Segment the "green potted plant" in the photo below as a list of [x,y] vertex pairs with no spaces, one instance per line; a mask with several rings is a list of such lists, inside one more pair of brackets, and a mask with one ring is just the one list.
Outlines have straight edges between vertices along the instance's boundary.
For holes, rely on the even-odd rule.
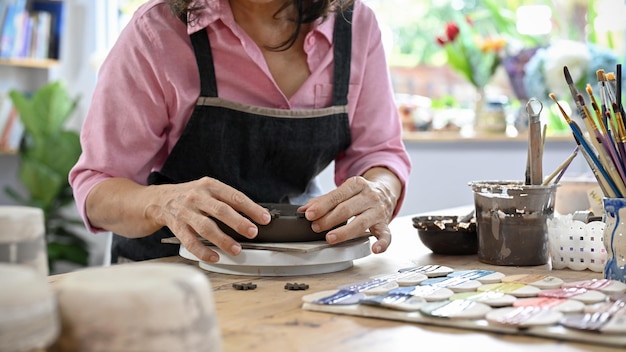
[[73,204],[73,193],[68,181],[69,171],[76,162],[81,152],[80,140],[77,132],[67,129],[65,123],[75,110],[79,99],[70,96],[65,86],[59,80],[42,86],[31,95],[14,90],[9,92],[10,99],[17,110],[24,127],[24,132],[18,151],[19,158],[18,179],[24,187],[25,193],[10,187],[5,187],[5,193],[14,200],[22,205],[42,208],[44,212],[48,258],[51,273],[55,271],[55,264],[62,261],[79,266],[87,266],[89,254],[87,241],[77,232],[77,227],[82,225],[82,221],[69,214],[67,206]]

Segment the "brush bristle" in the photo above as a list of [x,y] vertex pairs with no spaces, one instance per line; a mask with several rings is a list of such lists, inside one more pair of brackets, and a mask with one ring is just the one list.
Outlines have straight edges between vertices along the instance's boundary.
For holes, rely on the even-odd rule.
[[596,71],[598,81],[600,81],[601,82],[606,80],[606,77],[603,69],[600,69]]
[[567,69],[567,65],[566,67],[565,65],[563,69],[565,78],[568,85],[572,85],[573,84],[573,80],[571,76],[568,67]]
[[612,81],[613,81],[617,78],[615,78],[615,73],[611,72],[607,73],[606,76],[607,80]]

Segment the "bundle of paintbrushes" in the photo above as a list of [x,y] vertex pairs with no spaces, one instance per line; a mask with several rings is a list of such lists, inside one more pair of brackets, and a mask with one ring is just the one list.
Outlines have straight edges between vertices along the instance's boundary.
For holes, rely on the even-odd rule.
[[[566,65],[564,69],[564,75],[576,107],[576,111],[584,127],[579,126],[566,112],[561,106],[554,93],[550,93],[550,98],[556,103],[561,113],[570,127],[579,149],[587,161],[603,192],[606,197],[615,198],[626,197],[626,130],[624,120],[625,116],[622,104],[621,89],[622,76],[621,71],[621,63],[616,66],[616,73],[611,72],[606,74],[604,70],[597,70],[597,92],[594,92],[592,85],[588,83],[586,89],[588,100],[578,91]],[[597,94],[600,99],[595,99]]]

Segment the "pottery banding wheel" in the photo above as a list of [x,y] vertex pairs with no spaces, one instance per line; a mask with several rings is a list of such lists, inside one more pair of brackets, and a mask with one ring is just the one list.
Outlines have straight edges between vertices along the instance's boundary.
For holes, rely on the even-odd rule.
[[183,257],[191,260],[198,261],[199,267],[208,271],[226,274],[258,276],[291,276],[329,273],[348,269],[353,266],[353,260],[365,257],[371,254],[369,238],[365,237],[334,245],[330,245],[324,241],[301,242],[291,243],[271,243],[259,245],[262,249],[248,248],[244,248],[238,256],[232,256],[222,251],[217,247],[213,248],[220,256],[220,260],[216,263],[202,262],[191,253],[181,244],[179,254]]

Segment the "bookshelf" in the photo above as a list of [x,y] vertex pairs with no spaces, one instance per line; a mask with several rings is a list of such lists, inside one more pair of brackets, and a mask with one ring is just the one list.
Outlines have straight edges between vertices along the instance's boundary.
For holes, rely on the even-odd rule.
[[60,62],[56,59],[46,59],[24,58],[9,58],[7,59],[0,59],[0,66],[18,67],[40,69],[50,69],[58,66]]
[[[60,64],[60,53],[62,34],[65,26],[66,8],[66,0],[5,0],[0,2],[0,74],[3,78],[0,84],[0,154],[14,154],[18,146],[21,127],[20,119],[10,118],[14,113],[11,101],[7,93],[12,90],[31,92],[48,82],[57,78],[56,72]],[[16,136],[7,141],[6,135]]]

